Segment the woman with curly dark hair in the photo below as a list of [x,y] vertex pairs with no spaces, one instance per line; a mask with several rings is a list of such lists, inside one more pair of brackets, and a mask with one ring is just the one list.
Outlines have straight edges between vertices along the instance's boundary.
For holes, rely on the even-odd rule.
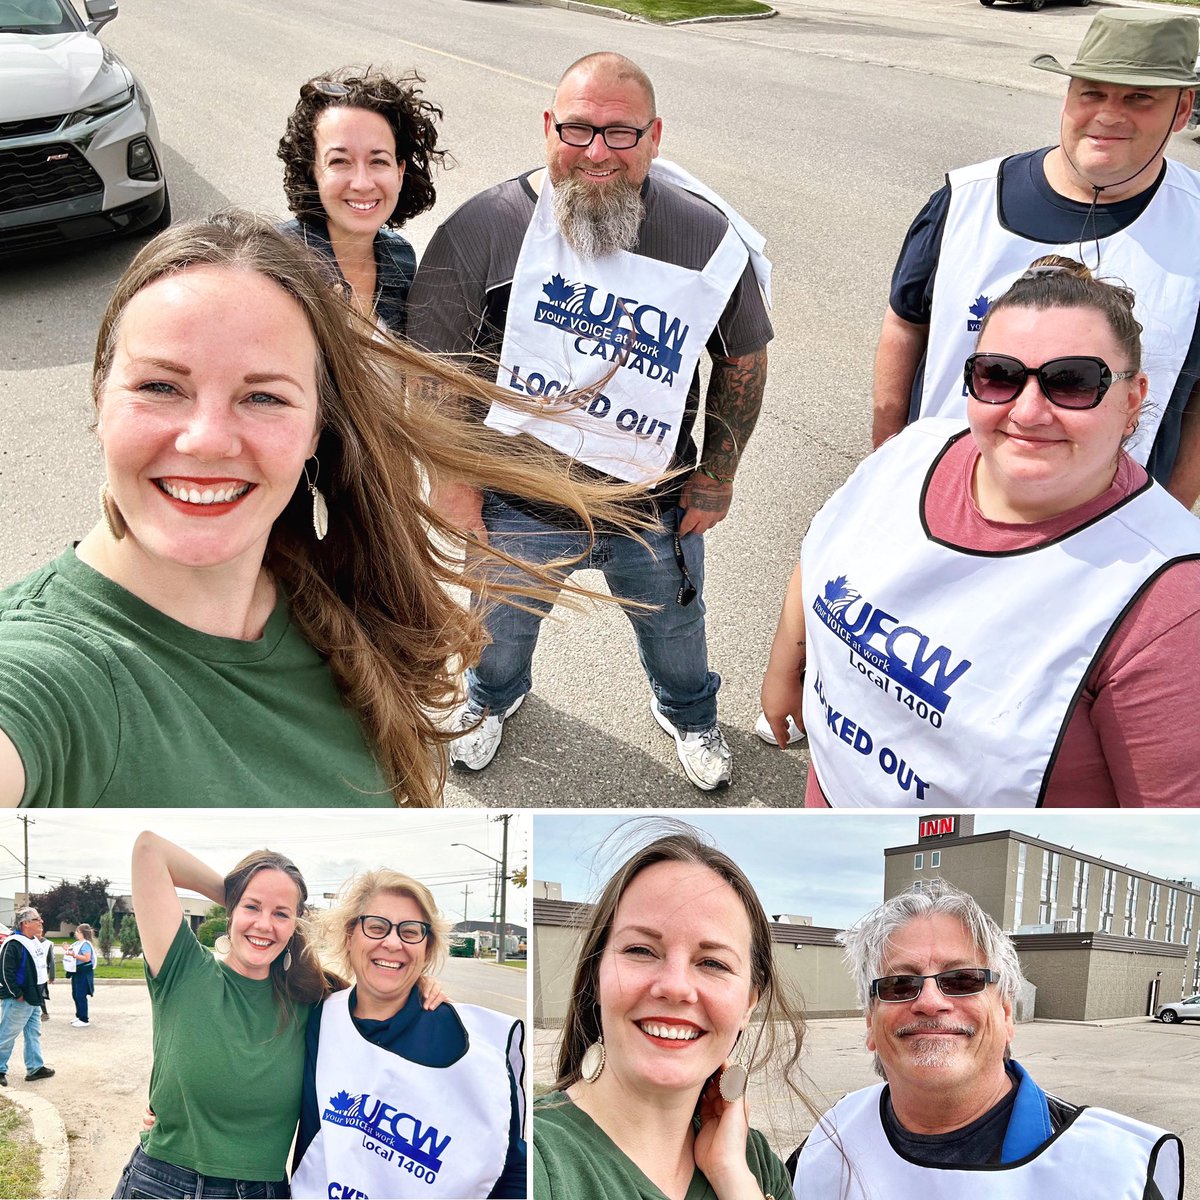
[[420,76],[413,73],[395,79],[368,69],[341,68],[305,82],[276,153],[284,164],[284,189],[294,219],[282,227],[323,256],[358,309],[394,335],[403,333],[407,296],[417,264],[411,244],[396,230],[410,218],[430,209],[437,198],[430,171],[434,162],[441,164],[446,152],[437,149],[436,123],[442,110],[422,98]]

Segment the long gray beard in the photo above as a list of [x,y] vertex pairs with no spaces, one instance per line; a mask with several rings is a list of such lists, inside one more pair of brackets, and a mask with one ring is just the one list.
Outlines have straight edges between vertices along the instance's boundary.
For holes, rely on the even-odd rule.
[[621,178],[596,188],[574,175],[554,185],[553,200],[554,213],[563,237],[582,258],[592,260],[622,250],[628,250],[636,243],[644,211],[640,188]]

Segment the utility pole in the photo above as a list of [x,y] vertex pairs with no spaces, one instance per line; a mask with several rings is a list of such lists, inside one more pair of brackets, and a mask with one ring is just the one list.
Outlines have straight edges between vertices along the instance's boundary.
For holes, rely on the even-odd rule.
[[[464,896],[463,919],[464,925],[468,923],[467,906],[467,899],[470,893],[468,887],[464,885]],[[465,933],[469,933],[469,931],[464,931]]]
[[506,937],[506,887],[508,879],[507,862],[508,825],[512,814],[505,814],[495,818],[503,824],[502,852],[500,870],[500,911],[499,938],[496,963],[500,964],[506,961],[505,945]]
[[17,819],[23,822],[24,828],[24,866],[25,902],[27,906],[29,902],[29,862],[28,829],[29,824],[32,819],[27,815],[22,815],[18,814]]

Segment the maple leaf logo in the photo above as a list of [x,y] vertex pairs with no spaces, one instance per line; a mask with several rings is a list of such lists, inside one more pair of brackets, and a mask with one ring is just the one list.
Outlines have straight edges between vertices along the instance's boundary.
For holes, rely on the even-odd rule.
[[990,300],[984,295],[977,297],[973,304],[969,307],[969,311],[973,317],[981,320],[987,313],[990,307]]
[[827,583],[824,590],[824,598],[832,611],[840,614],[855,601],[861,598],[861,594],[849,585],[845,575],[841,575]]
[[356,1098],[350,1096],[343,1090],[330,1099],[330,1106],[335,1110],[339,1112],[347,1112],[353,1108],[356,1102]]
[[556,273],[547,284],[543,284],[543,291],[551,303],[560,304],[565,302],[572,296],[573,290],[571,286],[560,274]]

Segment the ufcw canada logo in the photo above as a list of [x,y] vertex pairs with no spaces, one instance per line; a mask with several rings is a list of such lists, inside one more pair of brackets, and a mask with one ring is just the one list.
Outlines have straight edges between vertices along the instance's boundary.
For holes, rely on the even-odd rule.
[[980,295],[968,308],[969,315],[966,324],[967,331],[979,333],[983,319],[986,315],[991,305],[991,299],[985,295]]
[[972,665],[970,660],[962,659],[952,663],[953,653],[947,646],[934,646],[929,637],[913,626],[902,624],[899,618],[868,602],[848,582],[843,575],[829,581],[812,606],[816,615],[861,658],[943,714],[951,700],[950,689]]
[[556,273],[541,287],[546,299],[538,298],[534,316],[535,322],[553,326],[580,339],[589,339],[597,344],[587,350],[577,343],[576,351],[614,361],[624,358],[621,365],[653,379],[671,383],[682,365],[682,352],[690,330],[680,319],[651,304],[600,290],[590,284],[569,282]]
[[367,1094],[351,1096],[343,1090],[331,1097],[322,1117],[322,1121],[360,1131],[381,1145],[417,1162],[435,1173],[442,1167],[442,1155],[452,1139],[449,1135],[442,1137],[436,1127],[424,1125],[418,1118]]

